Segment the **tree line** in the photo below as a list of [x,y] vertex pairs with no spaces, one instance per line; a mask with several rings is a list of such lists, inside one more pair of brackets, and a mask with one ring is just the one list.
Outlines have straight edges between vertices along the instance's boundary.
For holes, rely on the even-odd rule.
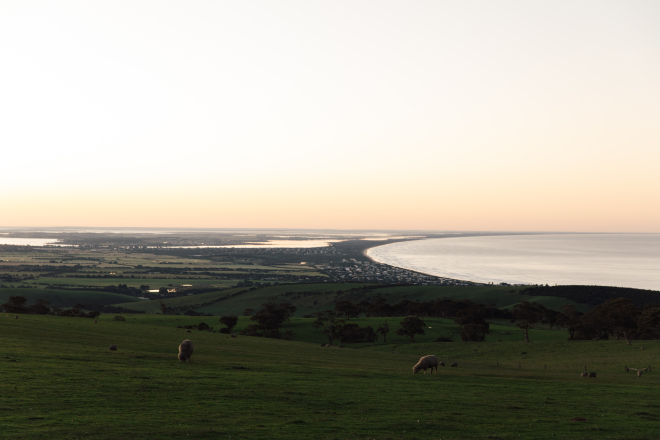
[[50,303],[43,299],[37,299],[33,305],[27,305],[27,298],[20,296],[11,296],[6,303],[0,305],[0,311],[15,314],[28,314],[51,315],[73,317],[95,318],[101,314],[98,311],[84,312],[85,306],[81,304],[77,304],[73,307],[69,309],[64,309],[60,307],[50,307]]

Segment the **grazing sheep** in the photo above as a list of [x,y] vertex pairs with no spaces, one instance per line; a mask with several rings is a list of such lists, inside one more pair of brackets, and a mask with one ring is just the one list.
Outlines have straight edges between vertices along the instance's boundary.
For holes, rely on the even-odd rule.
[[95,320],[94,323],[97,323],[97,320]]
[[231,338],[235,338],[238,336],[235,334],[231,334],[231,336],[230,334]]
[[441,366],[445,367],[445,365],[444,361],[440,361],[439,364],[439,366]]
[[581,377],[586,378],[588,377],[588,373],[586,372],[582,372],[581,375]]
[[596,378],[596,373],[594,372],[590,372],[588,377],[591,378]]
[[438,360],[436,356],[432,355],[428,355],[421,358],[418,362],[413,368],[413,373],[416,374],[420,370],[424,370],[424,374],[426,374],[426,371],[429,367],[431,370],[432,375],[434,367],[437,375]]
[[642,376],[642,372],[644,372],[642,370],[638,370],[637,372],[637,376],[640,377]]
[[193,354],[193,348],[194,348],[193,344],[191,340],[186,339],[180,344],[178,357],[181,363],[185,361],[189,362],[192,354]]
[[114,345],[110,345],[108,349],[108,350],[113,351],[117,351],[117,346],[113,344]]
[[459,365],[455,362],[451,364],[450,367],[456,367]]

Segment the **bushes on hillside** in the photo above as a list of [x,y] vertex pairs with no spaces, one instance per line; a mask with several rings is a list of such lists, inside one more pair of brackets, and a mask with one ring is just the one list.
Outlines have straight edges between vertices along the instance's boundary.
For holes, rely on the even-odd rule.
[[[238,317],[234,315],[229,315],[231,316],[222,316],[219,320],[220,323],[226,326],[227,333],[231,333],[232,329],[236,326],[238,321]],[[226,329],[221,329],[224,330]]]
[[99,311],[84,312],[85,306],[81,304],[77,304],[72,308],[68,309],[64,309],[60,307],[56,307],[50,308],[48,301],[41,299],[37,299],[33,305],[27,305],[27,298],[20,296],[13,296],[9,298],[7,303],[0,305],[0,311],[3,311],[7,313],[24,314],[54,315],[59,316],[94,318],[100,315]]
[[6,303],[0,305],[0,311],[3,311],[7,313],[22,314],[35,314],[44,315],[49,314],[51,310],[48,301],[41,299],[37,299],[33,305],[29,306],[27,304],[27,298],[20,296],[11,296]]
[[524,289],[519,293],[532,296],[549,296],[565,298],[580,303],[596,306],[617,298],[624,298],[631,299],[637,307],[643,307],[647,304],[652,304],[658,301],[658,291],[629,288],[601,286],[537,286]]
[[361,327],[357,324],[346,323],[341,326],[337,329],[337,334],[341,343],[366,343],[375,342],[378,337],[371,326]]
[[[262,304],[263,308],[249,318],[257,324],[249,324],[240,334],[251,336],[260,336],[278,339],[285,338],[293,338],[293,332],[287,332],[284,336],[279,332],[279,328],[292,317],[296,310],[296,307],[289,303],[281,303],[270,302]],[[222,317],[226,319],[231,317]],[[229,322],[233,320],[225,320]]]
[[612,299],[599,305],[590,311],[584,314],[575,310],[574,306],[563,306],[557,322],[568,329],[569,335],[569,340],[608,339],[613,336],[617,340],[623,338],[630,344],[633,339],[660,339],[660,304],[647,304],[642,308],[636,307],[633,299],[623,297]]
[[410,316],[401,321],[400,326],[401,326],[397,331],[398,335],[410,337],[410,341],[414,343],[414,336],[419,334],[420,335],[425,335],[425,329],[426,325],[420,318],[416,317]]

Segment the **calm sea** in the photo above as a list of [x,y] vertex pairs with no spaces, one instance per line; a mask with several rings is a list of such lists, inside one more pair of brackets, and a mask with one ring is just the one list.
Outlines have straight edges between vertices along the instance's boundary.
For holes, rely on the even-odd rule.
[[368,249],[367,254],[376,261],[433,275],[478,282],[575,285],[601,285],[660,290],[660,234],[554,234],[550,235],[517,235],[433,239],[395,243]]

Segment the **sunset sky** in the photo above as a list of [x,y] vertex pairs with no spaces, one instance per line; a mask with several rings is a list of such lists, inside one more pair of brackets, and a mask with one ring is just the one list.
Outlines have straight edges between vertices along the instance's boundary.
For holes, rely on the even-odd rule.
[[0,226],[74,226],[381,229],[430,230],[660,232],[660,1],[355,1],[23,1],[0,2]]

